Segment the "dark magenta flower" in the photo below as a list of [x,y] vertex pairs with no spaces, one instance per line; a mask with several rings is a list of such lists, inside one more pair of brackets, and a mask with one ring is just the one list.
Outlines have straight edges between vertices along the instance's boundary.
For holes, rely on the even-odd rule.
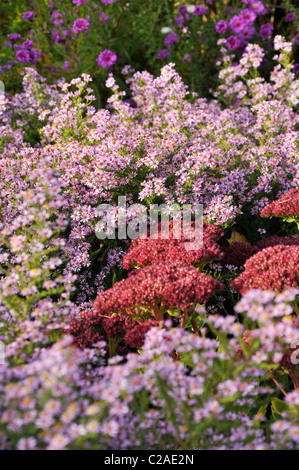
[[15,56],[18,61],[25,63],[30,61],[30,55],[28,51],[24,49],[21,49],[16,52]]
[[262,2],[258,0],[254,0],[249,3],[249,8],[253,11],[258,15],[260,14],[264,14],[266,9],[265,8]]
[[89,27],[89,23],[86,19],[82,18],[79,18],[74,22],[72,30],[76,32],[81,32],[86,31]]
[[100,12],[99,17],[100,21],[101,19],[100,23],[103,24],[104,24],[111,18],[103,12]]
[[83,5],[87,3],[88,0],[73,0],[73,3],[79,6],[79,5]]
[[226,47],[231,50],[236,50],[240,45],[240,41],[237,37],[233,36],[230,36],[226,41]]
[[255,28],[249,24],[246,24],[240,36],[240,39],[248,40],[252,38],[252,37],[255,32]]
[[299,72],[299,63],[294,63],[292,67],[292,69],[293,73],[298,74]]
[[187,6],[184,4],[183,4],[179,6],[178,11],[179,14],[184,15],[186,14],[188,10],[187,11]]
[[184,24],[184,18],[183,16],[179,16],[175,18],[175,22],[181,26],[185,25]]
[[215,28],[217,33],[222,34],[224,34],[226,31],[228,27],[228,23],[226,21],[222,20],[221,20],[216,24]]
[[35,15],[36,14],[32,11],[29,11],[24,13],[22,18],[26,20],[30,20],[29,21],[34,19]]
[[170,54],[169,50],[167,49],[163,49],[158,52],[157,57],[162,60],[165,60]]
[[8,34],[7,36],[10,41],[17,41],[21,39],[21,35],[19,34]]
[[176,34],[175,32],[168,35],[167,36],[164,41],[165,46],[170,47],[177,41],[180,39],[180,38],[177,33]]
[[296,18],[296,17],[295,13],[289,12],[291,13],[288,13],[285,17],[284,21],[287,22],[293,22]]
[[246,9],[242,11],[240,15],[243,19],[246,22],[251,24],[252,23],[255,21],[257,15],[256,14],[253,10],[247,9]]
[[242,32],[245,26],[246,26],[246,22],[242,16],[240,15],[238,16],[234,16],[230,21],[229,25],[233,32],[238,33]]
[[33,48],[33,44],[32,40],[27,39],[21,46],[22,49],[31,50]]
[[261,25],[261,27],[259,33],[259,34],[262,40],[265,40],[270,38],[272,34],[274,28],[272,24],[268,23]]
[[201,16],[199,15],[204,15],[206,12],[207,14],[208,8],[201,5],[196,5],[195,8],[192,13],[194,15]]
[[117,55],[113,52],[107,49],[106,49],[100,53],[97,60],[97,64],[101,67],[108,67],[113,65],[117,60]]
[[30,58],[30,62],[34,64],[38,62],[39,57],[41,56],[41,52],[38,51],[34,49],[30,49],[29,52]]

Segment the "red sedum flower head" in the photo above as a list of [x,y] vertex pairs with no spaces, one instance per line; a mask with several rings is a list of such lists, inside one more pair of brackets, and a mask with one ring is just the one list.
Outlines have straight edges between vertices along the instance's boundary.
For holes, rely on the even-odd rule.
[[190,308],[193,312],[197,303],[206,303],[215,292],[223,287],[221,283],[210,276],[201,273],[195,268],[180,261],[164,262],[161,261],[137,271],[134,274],[123,280],[114,284],[112,288],[106,291],[99,293],[94,304],[94,309],[100,314],[124,313],[132,316],[138,321],[146,314],[151,314],[159,321],[163,320],[164,311],[170,308],[175,308],[183,310]]
[[299,284],[299,273],[298,269],[299,263],[299,246],[279,245],[268,247],[257,253],[245,262],[245,271],[232,282],[232,286],[240,291],[242,295],[250,289],[256,289],[273,290],[277,292],[281,292],[285,289],[291,287],[297,287]]
[[277,200],[272,202],[264,207],[261,212],[261,217],[274,217],[272,216],[278,217],[299,219],[299,187],[293,188],[289,191],[284,194]]
[[183,236],[179,239],[175,239],[173,233],[173,224],[170,220],[169,239],[162,239],[161,229],[158,233],[158,239],[140,239],[133,240],[126,255],[123,257],[123,264],[126,270],[135,267],[143,267],[148,266],[157,261],[180,261],[201,268],[213,260],[220,259],[223,255],[222,249],[216,241],[223,233],[220,228],[208,223],[204,223],[203,228],[203,246],[198,250],[186,250],[185,245],[189,241]]

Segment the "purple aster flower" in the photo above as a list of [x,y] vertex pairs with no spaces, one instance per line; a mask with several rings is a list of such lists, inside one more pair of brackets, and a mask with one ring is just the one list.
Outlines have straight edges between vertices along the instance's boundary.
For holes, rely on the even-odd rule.
[[29,52],[30,58],[30,62],[34,64],[36,64],[37,63],[40,56],[41,56],[41,52],[38,51],[34,49],[31,49]]
[[30,55],[28,51],[23,49],[21,49],[16,52],[15,56],[18,61],[25,63],[30,61]]
[[292,69],[292,71],[296,74],[298,74],[299,72],[299,63],[294,63]]
[[297,45],[299,45],[299,32],[294,38],[294,43]]
[[97,64],[101,67],[108,67],[113,65],[117,60],[117,55],[113,52],[109,50],[106,49],[100,53],[97,60]]
[[85,31],[87,30],[90,24],[89,23],[86,19],[82,18],[78,18],[74,23],[72,28],[74,32],[78,32]]
[[179,14],[184,15],[187,13],[187,6],[184,4],[183,4],[179,6],[178,11]]
[[21,39],[21,35],[19,34],[8,34],[7,36],[9,40],[13,41],[17,41]]
[[226,31],[228,27],[228,23],[226,21],[222,20],[221,20],[216,24],[215,28],[217,33],[222,34],[224,34]]
[[177,33],[176,34],[175,32],[168,35],[167,35],[164,41],[165,46],[170,47],[177,41],[180,39]]
[[256,14],[253,10],[247,9],[246,9],[242,11],[240,15],[243,19],[245,22],[249,23],[253,23],[255,20],[257,15]]
[[163,49],[158,52],[157,56],[160,60],[164,60],[170,55],[170,51],[167,49]]
[[31,50],[33,48],[33,44],[32,40],[27,39],[27,40],[24,41],[24,43],[22,43],[21,47],[22,49]]
[[110,17],[103,12],[100,12],[99,17],[99,19],[101,19],[100,23],[103,24],[105,24],[108,20],[109,22]]
[[88,0],[73,0],[73,3],[79,6],[79,5],[83,5],[87,3]]
[[118,0],[100,0],[103,2],[101,3],[107,4],[111,4],[116,2]]
[[258,0],[252,0],[254,1],[250,1],[249,5],[250,9],[254,11],[257,15],[261,14],[265,14],[265,8],[262,2]]
[[52,32],[52,36],[55,42],[56,43],[60,43],[65,44],[66,42],[66,41],[64,37],[60,35],[59,31],[55,28],[53,28]]
[[68,71],[69,69],[69,62],[67,61],[65,61],[63,65],[63,69],[64,71]]
[[255,32],[255,28],[252,26],[248,24],[247,24],[242,31],[242,35],[241,33],[242,38],[247,40],[251,39]]
[[22,17],[23,19],[28,20],[29,20],[29,21],[34,19],[35,15],[36,14],[32,11],[27,11],[29,12],[25,12]]
[[123,101],[127,103],[128,103],[130,107],[135,109],[136,108],[138,107],[137,103],[133,100],[135,99],[129,98],[128,98]]
[[287,22],[293,22],[296,18],[296,17],[295,13],[289,12],[291,13],[288,13],[285,17],[284,21]]
[[246,24],[246,22],[241,15],[237,16],[234,16],[230,21],[229,25],[233,32],[238,33],[242,32]]
[[268,23],[261,25],[261,27],[259,33],[260,36],[262,40],[266,40],[270,38],[273,32],[274,27],[273,26],[272,24]]
[[190,62],[192,60],[190,55],[191,54],[187,53],[183,56],[182,61],[183,63]]
[[208,11],[208,8],[201,5],[196,5],[192,13],[194,15],[198,15],[196,16],[203,15]]
[[226,43],[225,43],[228,48],[228,49],[233,50],[237,49],[240,45],[241,44],[239,39],[238,38],[234,36],[230,36],[230,37],[226,39]]
[[175,18],[175,22],[179,25],[183,26],[184,24],[184,18],[183,16],[179,16]]

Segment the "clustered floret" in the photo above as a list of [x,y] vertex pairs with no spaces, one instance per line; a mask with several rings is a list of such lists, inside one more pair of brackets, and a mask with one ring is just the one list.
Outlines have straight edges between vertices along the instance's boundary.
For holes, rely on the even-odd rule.
[[276,245],[267,247],[254,255],[245,262],[244,271],[232,282],[232,286],[238,289],[243,294],[251,289],[271,289],[277,292],[281,292],[285,289],[292,287],[297,287],[299,284],[299,273],[298,269],[299,261],[299,245],[292,246],[286,245]]

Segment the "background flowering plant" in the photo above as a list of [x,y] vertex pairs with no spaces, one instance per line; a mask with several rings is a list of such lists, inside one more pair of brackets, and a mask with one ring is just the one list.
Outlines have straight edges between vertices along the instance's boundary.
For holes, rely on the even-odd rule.
[[[244,2],[236,2],[220,0],[197,2],[166,0],[151,0],[145,4],[137,0],[121,1],[90,0],[77,2],[76,0],[32,1],[3,2],[1,13],[2,22],[1,35],[1,76],[10,86],[19,87],[19,72],[24,66],[35,65],[42,73],[55,78],[64,77],[68,80],[84,72],[92,75],[98,105],[105,102],[107,95],[103,86],[104,79],[111,68],[115,71],[118,83],[123,82],[120,71],[124,64],[129,64],[137,70],[146,70],[157,75],[161,66],[168,62],[175,62],[179,72],[192,91],[197,91],[202,96],[206,96],[210,88],[217,84],[217,68],[216,64],[218,55],[217,40],[222,38],[228,49],[229,54],[235,54],[239,58],[248,42],[253,42],[261,45],[271,51],[271,38],[276,34],[281,34],[291,40],[296,48],[299,41],[296,31],[298,12],[291,2],[266,2],[252,0]],[[262,65],[265,76],[268,68],[267,58]]]

